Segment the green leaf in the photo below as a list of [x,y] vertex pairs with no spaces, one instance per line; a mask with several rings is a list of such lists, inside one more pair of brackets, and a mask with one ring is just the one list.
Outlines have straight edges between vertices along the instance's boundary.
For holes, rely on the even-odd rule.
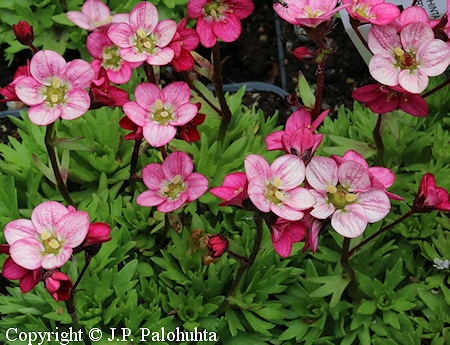
[[333,295],[330,302],[330,309],[332,309],[340,300],[342,294],[347,286],[350,282],[350,279],[344,279],[342,275],[334,275],[332,276],[321,277],[313,278],[308,278],[308,280],[317,283],[323,283],[325,284],[309,294],[310,297],[314,298],[319,297],[324,297],[329,295]]
[[300,96],[304,105],[309,108],[313,110],[315,103],[315,97],[304,75],[301,71],[299,71],[298,80],[298,88]]
[[357,312],[359,314],[366,315],[370,315],[374,314],[377,309],[377,305],[376,301],[368,300],[363,300],[362,304],[358,307]]

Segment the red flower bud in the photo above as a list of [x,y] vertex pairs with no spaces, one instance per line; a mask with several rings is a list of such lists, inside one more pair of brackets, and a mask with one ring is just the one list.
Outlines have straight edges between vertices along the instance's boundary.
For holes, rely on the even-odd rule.
[[45,278],[45,286],[47,290],[51,295],[55,301],[64,301],[68,299],[70,292],[70,290],[73,286],[73,284],[69,277],[63,273],[59,271],[54,271]]
[[299,60],[302,61],[314,61],[318,56],[318,51],[315,49],[311,47],[307,46],[303,46],[296,48],[293,52],[294,57]]
[[18,41],[22,44],[26,46],[30,46],[32,45],[34,40],[33,27],[25,21],[21,20],[20,20],[18,24],[13,24],[13,30],[16,37]]
[[228,248],[228,242],[227,238],[223,235],[222,234],[218,234],[209,237],[208,246],[209,251],[209,255],[213,258],[219,258]]

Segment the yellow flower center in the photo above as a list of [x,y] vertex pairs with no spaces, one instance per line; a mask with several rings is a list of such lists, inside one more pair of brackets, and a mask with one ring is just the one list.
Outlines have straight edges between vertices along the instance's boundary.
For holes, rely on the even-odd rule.
[[54,107],[56,105],[63,105],[66,101],[65,96],[68,89],[68,85],[63,81],[61,81],[59,77],[55,77],[52,81],[50,86],[45,86],[42,90],[42,94],[45,100],[46,100],[46,104],[50,107]]
[[54,230],[50,230],[46,230],[42,231],[41,236],[41,243],[43,244],[44,248],[44,253],[47,254],[51,254],[55,255],[59,254],[60,250],[63,246],[64,244],[62,240],[57,237]]
[[351,193],[346,190],[340,185],[336,186],[338,187],[332,185],[328,185],[328,201],[334,205],[336,209],[344,209],[347,205],[351,204],[358,199],[358,195],[354,193]]
[[165,106],[162,101],[163,100],[159,99],[155,101],[155,105],[152,110],[153,118],[151,119],[162,125],[166,125],[169,121],[173,120],[173,116],[171,107],[169,106]]
[[167,197],[171,200],[175,200],[179,198],[180,193],[184,192],[187,188],[186,184],[184,184],[182,180],[182,176],[178,175],[176,175],[173,179],[172,181],[167,181],[169,180],[164,181],[160,191],[162,197],[166,196]]

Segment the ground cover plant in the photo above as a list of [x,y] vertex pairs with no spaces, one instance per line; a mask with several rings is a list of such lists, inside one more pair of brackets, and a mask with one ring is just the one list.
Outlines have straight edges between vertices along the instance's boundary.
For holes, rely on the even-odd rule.
[[[27,106],[19,118],[11,117],[21,137],[0,145],[0,261],[3,277],[0,298],[0,342],[7,344],[89,344],[125,343],[210,344],[448,344],[450,340],[450,264],[450,180],[450,95],[446,71],[450,63],[449,25],[446,15],[430,20],[426,11],[414,3],[402,9],[381,0],[323,1],[284,0],[273,3],[274,12],[284,20],[303,29],[310,42],[293,50],[295,57],[316,67],[313,88],[299,71],[297,88],[286,100],[293,110],[287,121],[242,104],[245,87],[233,94],[223,92],[221,45],[235,41],[242,32],[241,21],[253,14],[252,0],[130,1],[126,2],[91,0],[33,3],[66,38],[60,50],[50,44],[45,24],[31,17],[10,25],[18,42],[11,43],[10,55],[23,46],[30,48],[30,58],[17,70],[12,81],[0,90],[4,102],[22,102]],[[368,66],[374,82],[353,91],[354,109],[340,107],[335,118],[321,104],[327,62],[340,56],[327,46],[327,36],[334,28],[333,19],[338,11],[348,11],[353,29],[373,55]],[[67,47],[78,50],[79,58],[68,60],[62,55]],[[372,23],[367,42],[357,27],[364,23]],[[161,76],[170,68],[179,79],[169,82]],[[22,14],[17,0],[1,5]],[[201,46],[209,53],[205,57],[195,51]]]

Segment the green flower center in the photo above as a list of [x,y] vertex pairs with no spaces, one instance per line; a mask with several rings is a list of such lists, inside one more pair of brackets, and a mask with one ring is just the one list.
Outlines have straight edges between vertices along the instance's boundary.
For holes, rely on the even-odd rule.
[[[216,20],[221,19],[225,16],[223,14],[227,9],[221,1],[219,1],[214,0],[209,3],[206,4],[203,9],[204,13],[206,17],[210,17],[216,19]],[[228,11],[231,13],[234,11],[230,10]]]
[[154,54],[157,47],[156,46],[157,38],[156,36],[152,34],[148,34],[142,29],[138,29],[137,32],[137,36],[135,39],[135,49],[136,49],[138,53],[142,53],[146,52],[150,54]]
[[359,4],[354,7],[353,12],[358,14],[363,17],[368,19],[372,19],[376,18],[376,15],[372,13],[371,12],[372,6],[368,6],[367,4]]
[[357,199],[357,195],[353,193],[350,193],[346,190],[340,185],[337,186],[337,187],[330,185],[328,187],[328,201],[334,205],[336,209],[340,209],[343,210],[346,206],[351,204]]
[[185,191],[187,186],[183,183],[182,178],[180,175],[176,175],[173,180],[174,181],[164,181],[164,185],[162,186],[160,191],[161,191],[162,196],[166,196],[167,197],[171,200],[175,200],[179,198],[180,193],[184,192]]
[[266,191],[264,195],[267,200],[276,205],[282,202],[284,195],[284,191],[279,188],[281,184],[281,180],[278,176],[274,178],[274,180],[266,185]]
[[155,103],[155,107],[152,110],[152,118],[151,120],[155,121],[162,125],[166,125],[169,121],[173,120],[174,118],[171,107],[167,106],[163,104],[162,100],[158,99]]
[[415,54],[412,52],[406,52],[402,49],[398,47],[397,46],[394,50],[394,54],[396,59],[396,66],[401,68],[402,70],[407,69],[411,71],[416,70],[418,64],[416,60]]
[[120,56],[119,51],[119,47],[114,45],[112,46],[105,46],[103,49],[102,57],[103,59],[102,66],[108,69],[111,69],[116,71],[119,70],[123,63],[123,61]]
[[314,11],[312,9],[309,5],[306,5],[303,10],[307,18],[316,18],[320,16],[325,13],[326,9],[326,7],[324,10],[320,10],[318,9]]
[[51,107],[53,107],[56,105],[61,105],[65,103],[66,101],[65,97],[66,93],[68,90],[68,86],[63,84],[65,84],[66,83],[61,83],[61,81],[59,77],[55,77],[52,81],[50,86],[46,86],[42,92],[47,104]]
[[45,254],[51,254],[55,255],[59,254],[60,249],[63,247],[63,243],[62,243],[61,239],[58,239],[54,231],[50,231],[44,230],[41,234],[41,242],[43,245]]

